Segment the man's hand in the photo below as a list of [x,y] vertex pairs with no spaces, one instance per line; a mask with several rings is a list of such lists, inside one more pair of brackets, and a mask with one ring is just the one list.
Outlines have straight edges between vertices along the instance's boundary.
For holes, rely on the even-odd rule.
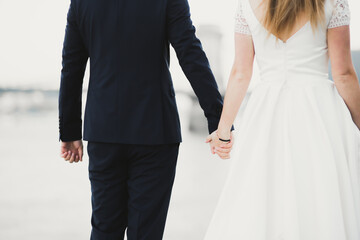
[[207,137],[206,142],[206,143],[210,143],[210,147],[212,154],[217,154],[220,158],[225,159],[229,159],[230,157],[230,152],[232,148],[233,144],[233,135],[231,131],[230,136],[230,140],[232,140],[228,143],[221,141],[220,141],[216,131],[215,131]]
[[82,161],[83,153],[83,144],[82,140],[77,140],[75,141],[65,142],[61,142],[61,147],[60,156],[71,163],[76,162]]

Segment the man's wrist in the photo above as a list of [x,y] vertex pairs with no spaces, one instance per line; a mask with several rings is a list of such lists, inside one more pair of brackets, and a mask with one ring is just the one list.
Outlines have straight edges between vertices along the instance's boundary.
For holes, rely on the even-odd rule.
[[64,142],[70,142],[82,140],[82,135],[72,135],[60,134],[59,137],[59,141]]

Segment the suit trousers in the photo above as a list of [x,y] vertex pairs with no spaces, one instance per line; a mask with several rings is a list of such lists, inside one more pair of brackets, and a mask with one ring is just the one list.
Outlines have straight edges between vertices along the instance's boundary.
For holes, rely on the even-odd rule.
[[175,175],[179,147],[180,143],[153,145],[141,145],[97,142],[89,141],[87,147],[89,158],[89,177],[91,185],[91,194],[92,212],[91,221],[92,227],[91,236],[91,240],[117,240],[124,239],[125,229],[126,231],[128,240],[162,240],[170,198]]

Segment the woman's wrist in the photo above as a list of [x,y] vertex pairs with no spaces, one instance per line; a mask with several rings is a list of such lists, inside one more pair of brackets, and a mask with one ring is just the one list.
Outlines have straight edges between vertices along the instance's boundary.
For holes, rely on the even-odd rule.
[[218,129],[217,131],[217,135],[220,140],[220,138],[224,140],[229,140],[231,136],[231,129]]

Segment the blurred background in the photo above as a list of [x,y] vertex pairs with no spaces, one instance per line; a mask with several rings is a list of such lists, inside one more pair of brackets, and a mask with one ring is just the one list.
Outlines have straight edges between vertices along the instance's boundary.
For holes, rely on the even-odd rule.
[[[70,164],[59,158],[58,123],[57,104],[61,65],[61,53],[69,0],[56,1],[42,0],[25,1],[0,0],[0,231],[0,240],[38,239],[65,240],[89,239],[91,209],[90,194],[90,184],[88,178],[88,158],[86,150],[83,163]],[[209,147],[204,143],[207,132],[206,120],[192,92],[190,85],[180,69],[172,50],[172,72],[183,133],[183,143],[181,144],[176,177],[164,238],[166,240],[198,240],[203,238],[224,182],[229,163],[210,154]],[[234,46],[233,39],[234,16],[237,4],[236,0],[221,1],[211,0],[189,0],[193,21],[216,76],[220,90],[224,92],[232,63]],[[360,10],[360,2],[356,0],[349,0],[352,13],[351,25],[353,57],[359,74],[360,68],[360,14],[355,13]],[[88,79],[88,70],[84,82],[83,104],[85,104]],[[256,83],[257,71],[255,66],[253,82]],[[88,143],[84,142],[85,151]]]

